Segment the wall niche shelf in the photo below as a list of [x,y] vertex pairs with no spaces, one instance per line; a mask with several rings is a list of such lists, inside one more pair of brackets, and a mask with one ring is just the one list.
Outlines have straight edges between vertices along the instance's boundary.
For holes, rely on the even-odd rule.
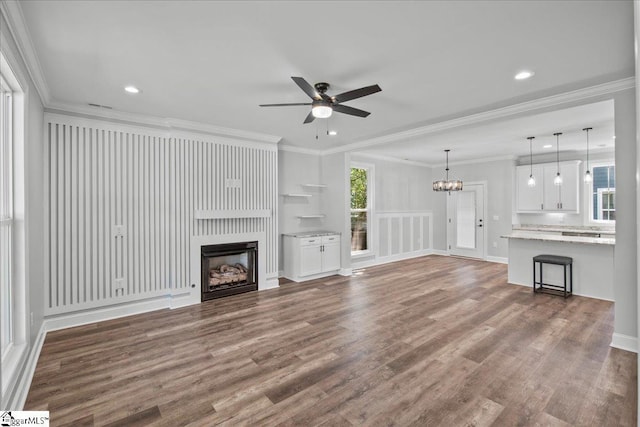
[[293,197],[304,198],[308,198],[312,197],[312,194],[300,193],[285,193],[287,194],[282,194],[282,196],[287,197]]
[[313,214],[309,215],[298,215],[297,218],[302,219],[320,219],[325,218],[325,215],[323,214]]

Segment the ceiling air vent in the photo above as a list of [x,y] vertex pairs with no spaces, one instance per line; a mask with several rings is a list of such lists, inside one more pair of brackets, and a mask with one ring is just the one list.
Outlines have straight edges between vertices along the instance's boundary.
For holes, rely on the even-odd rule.
[[89,106],[100,108],[108,109],[112,109],[112,107],[98,104],[92,103],[88,103]]

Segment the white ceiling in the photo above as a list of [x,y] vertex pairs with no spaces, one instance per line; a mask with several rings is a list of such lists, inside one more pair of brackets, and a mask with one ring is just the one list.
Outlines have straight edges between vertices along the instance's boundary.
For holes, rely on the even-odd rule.
[[[110,106],[115,110],[194,121],[284,137],[281,144],[325,150],[395,132],[566,91],[633,76],[633,3],[629,1],[431,1],[427,2],[305,1],[256,2],[188,1],[31,1],[21,2],[23,14],[53,101],[84,105],[92,103]],[[442,148],[452,148],[459,159],[495,156],[507,152],[522,154],[527,148],[522,138],[553,133],[556,129],[581,133],[581,127],[599,125],[603,139],[612,133],[612,123],[604,108],[585,109],[593,120],[565,115],[514,119],[503,125],[495,123],[384,147],[371,148],[370,152],[432,163]],[[303,125],[309,107],[259,108],[260,103],[305,102],[309,100],[289,76],[302,76],[310,82],[327,81],[332,85],[329,95],[377,83],[384,91],[346,104],[372,112],[367,119],[334,114],[328,125],[340,133],[335,137],[326,136],[326,120]],[[514,73],[529,68],[537,73],[528,81],[514,81]],[[138,95],[126,94],[122,88],[132,83],[144,91]]]

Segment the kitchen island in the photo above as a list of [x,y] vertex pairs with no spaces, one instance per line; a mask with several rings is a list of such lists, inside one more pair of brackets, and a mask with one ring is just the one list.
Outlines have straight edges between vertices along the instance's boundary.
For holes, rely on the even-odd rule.
[[[502,237],[509,239],[508,282],[532,287],[533,277],[533,256],[544,254],[567,256],[573,258],[573,293],[577,295],[613,301],[614,297],[613,291],[615,235],[610,232],[598,232],[591,230],[580,232],[573,231],[552,230],[543,227],[539,228],[519,229],[514,228],[511,233]],[[561,285],[563,280],[563,267],[555,265],[544,265],[544,282]]]

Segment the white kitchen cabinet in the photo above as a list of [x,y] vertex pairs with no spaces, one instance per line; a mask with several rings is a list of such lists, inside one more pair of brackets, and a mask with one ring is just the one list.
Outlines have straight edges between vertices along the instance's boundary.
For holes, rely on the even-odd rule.
[[544,165],[544,211],[550,211],[574,213],[579,213],[579,162],[561,162],[559,166],[563,184],[559,186],[554,184],[554,180],[557,174],[558,168],[557,164],[553,163]]
[[331,234],[329,233],[320,235],[308,233],[284,235],[284,276],[289,279],[298,282],[334,274],[341,268],[341,239],[339,234]]
[[[529,212],[542,211],[543,207],[543,165],[534,165],[533,168],[521,166],[517,168],[516,178],[517,186],[517,202],[518,212]],[[528,181],[531,174],[531,169],[533,169],[533,175],[536,180],[536,184],[533,188],[528,186]]]
[[560,212],[573,213],[579,213],[579,161],[560,162],[560,171],[563,182],[559,187],[553,183],[559,167],[555,162],[533,165],[533,172],[536,179],[536,187],[529,187],[527,183],[530,173],[530,165],[518,166],[516,172],[516,212],[522,213]]

